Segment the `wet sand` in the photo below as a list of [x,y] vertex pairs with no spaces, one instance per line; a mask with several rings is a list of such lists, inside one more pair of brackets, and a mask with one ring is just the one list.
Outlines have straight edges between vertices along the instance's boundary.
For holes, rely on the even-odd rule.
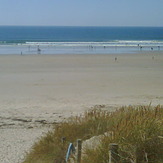
[[19,162],[23,159],[25,152],[29,150],[34,141],[49,130],[51,125],[59,122],[73,115],[79,114],[96,105],[105,105],[111,109],[124,105],[149,105],[150,103],[153,105],[163,104],[163,77],[162,73],[163,69],[163,53],[153,53],[132,54],[96,55],[23,55],[1,55],[0,58],[0,162],[3,163]]

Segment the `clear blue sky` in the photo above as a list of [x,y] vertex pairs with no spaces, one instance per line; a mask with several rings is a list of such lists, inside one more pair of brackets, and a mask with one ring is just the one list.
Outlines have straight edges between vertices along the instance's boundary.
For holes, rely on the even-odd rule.
[[0,0],[0,25],[41,25],[64,26],[163,26],[163,0]]

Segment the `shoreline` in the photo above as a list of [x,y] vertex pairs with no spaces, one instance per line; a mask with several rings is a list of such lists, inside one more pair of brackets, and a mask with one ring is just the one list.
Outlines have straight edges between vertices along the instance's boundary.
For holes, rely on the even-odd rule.
[[67,54],[67,55],[76,54],[80,54],[84,55],[89,54],[125,54],[129,54],[134,53],[132,54],[141,53],[156,53],[163,52],[163,41],[153,40],[138,40],[140,41],[132,40],[114,40],[116,41],[100,42],[31,42],[21,43],[5,44],[7,45],[0,44],[0,55],[6,54],[7,55],[18,54],[29,55],[33,55],[40,54],[47,55]]
[[162,74],[163,66],[163,52],[159,52],[151,51],[151,53],[125,54],[88,54],[84,55],[80,54],[63,54],[47,55],[43,54],[39,55],[0,55],[0,88],[1,92],[0,97],[0,135],[0,144],[1,148],[0,155],[0,162],[3,163],[17,162],[22,160],[25,152],[29,150],[31,146],[41,135],[49,130],[51,125],[59,122],[73,115],[77,115],[94,106],[103,105],[113,109],[123,105],[152,105],[163,105],[163,97],[162,88],[163,78]]
[[[122,51],[119,49],[120,50],[111,51],[107,51],[103,53],[101,52],[92,51],[92,53],[82,52],[78,51],[80,52],[73,51],[75,52],[68,52],[66,53],[62,52],[58,52],[54,50],[53,52],[49,53],[39,53],[38,55],[37,51],[36,51],[32,53],[22,53],[22,55],[20,50],[20,53],[0,53],[0,56],[64,56],[62,55],[70,56],[75,55],[75,56],[79,55],[83,56],[92,55],[90,56],[95,55],[101,55],[99,56],[104,55],[132,55],[149,54],[162,55],[163,53],[163,49],[157,50],[140,50],[126,51]],[[125,50],[125,47],[124,48]]]

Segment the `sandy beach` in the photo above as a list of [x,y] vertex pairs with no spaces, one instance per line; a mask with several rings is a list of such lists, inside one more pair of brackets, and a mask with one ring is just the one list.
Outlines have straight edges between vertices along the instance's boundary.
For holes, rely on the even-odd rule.
[[[32,145],[38,138],[49,130],[51,125],[59,122],[73,115],[79,114],[96,105],[104,105],[111,109],[113,109],[123,105],[154,105],[163,104],[163,77],[162,73],[163,69],[163,53],[161,52],[155,52],[135,54],[81,55],[0,55],[0,163],[16,163],[22,161],[26,152],[30,149]],[[115,56],[117,59],[115,62]]]

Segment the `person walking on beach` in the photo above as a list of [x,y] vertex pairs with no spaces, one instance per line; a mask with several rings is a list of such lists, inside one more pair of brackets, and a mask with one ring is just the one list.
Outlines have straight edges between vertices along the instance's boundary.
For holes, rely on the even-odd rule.
[[41,52],[41,49],[39,48],[39,44],[37,50],[38,54],[42,53]]

